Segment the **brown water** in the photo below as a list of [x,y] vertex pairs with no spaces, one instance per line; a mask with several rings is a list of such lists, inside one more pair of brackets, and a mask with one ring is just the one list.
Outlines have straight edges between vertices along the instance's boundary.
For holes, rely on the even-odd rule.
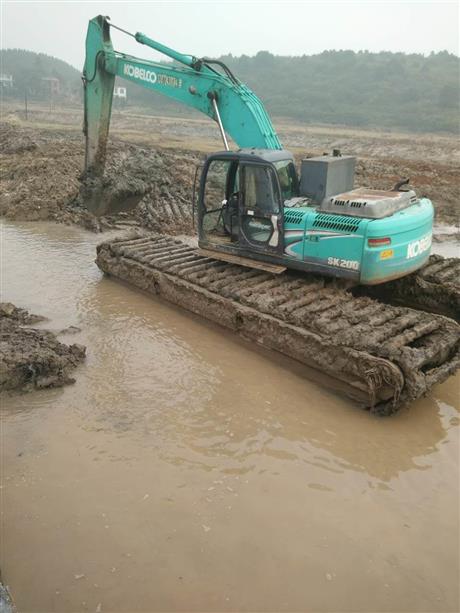
[[87,363],[76,371],[76,385],[2,399],[2,541],[0,565],[5,583],[9,584],[20,612],[257,611],[457,611],[459,606],[459,428],[458,401],[459,378],[453,378],[394,418],[375,419],[349,401],[305,378],[302,367],[250,345],[182,311],[101,276],[93,261],[98,237],[78,229],[48,224],[3,225],[3,297],[51,319],[43,325],[56,330],[76,324],[82,333],[59,338],[88,345]]

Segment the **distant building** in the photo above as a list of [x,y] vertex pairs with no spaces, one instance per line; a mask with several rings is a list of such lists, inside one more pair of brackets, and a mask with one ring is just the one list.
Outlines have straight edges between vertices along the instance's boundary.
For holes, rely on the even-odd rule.
[[57,96],[60,92],[60,81],[58,78],[52,77],[46,77],[42,78],[42,80],[43,84],[44,83],[46,91],[50,93],[51,94],[57,94]]
[[127,99],[127,91],[126,87],[118,86],[114,88],[114,97],[126,101]]
[[0,74],[0,87],[5,88],[12,88],[13,86],[13,76],[10,74]]

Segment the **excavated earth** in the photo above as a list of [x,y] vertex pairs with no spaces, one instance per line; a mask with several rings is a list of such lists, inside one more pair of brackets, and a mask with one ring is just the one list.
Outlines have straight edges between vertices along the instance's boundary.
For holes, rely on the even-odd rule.
[[[84,139],[81,133],[54,128],[35,129],[4,122],[0,124],[0,161],[3,170],[0,179],[0,215],[17,220],[51,220],[66,223],[76,223],[95,231],[125,225],[138,225],[155,231],[171,234],[187,234],[193,231],[192,195],[195,169],[203,161],[203,153],[178,149],[144,147],[119,140],[109,140],[106,169],[102,180],[95,185],[90,178],[81,183],[84,158]],[[436,204],[436,223],[452,224],[454,228],[459,224],[460,173],[456,164],[448,164],[445,159],[428,161],[376,156],[358,159],[356,184],[379,189],[389,189],[402,177],[410,177],[412,185],[420,195],[426,195]],[[116,206],[130,202],[133,211],[97,219],[85,209],[95,187],[99,196]],[[322,150],[305,149],[297,158],[319,154]]]
[[[135,225],[168,233],[192,233],[191,193],[195,167],[202,157],[198,153],[158,151],[116,141],[109,144],[106,169],[102,181],[81,180],[84,160],[84,143],[82,134],[52,130],[34,130],[3,123],[0,127],[0,162],[2,169],[0,180],[0,215],[13,220],[50,220],[65,223],[79,224],[90,230],[99,231],[116,227]],[[109,216],[95,217],[86,208],[96,188],[98,195],[116,207],[117,203],[125,205],[129,201],[134,211]]]
[[71,371],[85,359],[85,347],[78,344],[67,345],[60,342],[52,332],[29,326],[44,319],[8,303],[0,303],[0,392],[13,390],[20,391],[53,387],[59,387],[76,381],[70,376]]
[[276,275],[200,256],[195,248],[176,239],[151,234],[112,240],[99,245],[96,262],[102,271],[189,310],[236,332],[245,338],[295,359],[328,375],[332,384],[340,383],[348,395],[362,402],[375,413],[388,415],[427,392],[434,384],[444,381],[460,367],[460,326],[446,317],[381,303],[365,296],[356,297],[335,281],[308,275],[289,274]]

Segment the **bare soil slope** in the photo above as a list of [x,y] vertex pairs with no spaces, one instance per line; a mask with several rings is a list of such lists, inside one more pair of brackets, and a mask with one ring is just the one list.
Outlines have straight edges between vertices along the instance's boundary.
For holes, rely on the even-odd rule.
[[124,214],[108,217],[96,218],[86,210],[82,185],[80,180],[84,161],[84,143],[81,135],[53,130],[33,130],[1,123],[0,128],[0,160],[3,170],[0,180],[0,214],[12,220],[52,220],[65,223],[76,223],[92,230],[99,231],[116,226],[128,220],[148,228],[173,233],[191,232],[192,226],[191,194],[195,165],[199,160],[199,155],[187,152],[157,151],[118,141],[110,143],[103,186],[108,198],[122,200],[138,195],[139,204],[129,215]]
[[[3,122],[0,126],[0,161],[3,171],[0,178],[0,215],[17,220],[53,220],[65,223],[77,223],[95,231],[120,225],[139,225],[155,231],[173,234],[192,233],[192,196],[195,167],[203,160],[203,153],[176,148],[134,144],[119,139],[110,141],[103,184],[105,196],[115,202],[134,198],[138,204],[131,212],[97,219],[85,209],[85,194],[80,181],[84,158],[84,137],[75,131],[50,128],[32,128]],[[411,184],[419,194],[431,198],[435,206],[437,223],[459,224],[459,198],[460,172],[457,166],[444,159],[426,161],[404,157],[373,157],[358,160],[356,184],[377,188],[390,188],[402,177],[411,179]],[[295,152],[299,160],[306,155],[318,154],[322,151],[311,149]],[[351,140],[347,152],[356,147]],[[198,133],[201,125],[197,122]]]

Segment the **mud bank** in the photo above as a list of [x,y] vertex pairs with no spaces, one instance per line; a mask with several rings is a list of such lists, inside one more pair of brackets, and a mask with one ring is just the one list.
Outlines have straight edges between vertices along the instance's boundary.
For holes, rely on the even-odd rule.
[[13,604],[7,588],[4,587],[0,581],[0,613],[15,613],[16,610]]
[[[12,220],[50,220],[70,224],[77,224],[94,231],[129,225],[137,225],[158,232],[173,234],[188,234],[193,232],[192,194],[196,166],[202,162],[204,154],[198,151],[134,145],[120,140],[109,141],[106,167],[103,179],[96,184],[89,179],[81,183],[84,158],[84,139],[82,134],[70,130],[26,128],[12,124],[2,123],[0,127],[0,160],[3,171],[0,181],[0,214]],[[411,184],[418,193],[430,197],[435,205],[437,223],[458,224],[459,172],[456,167],[439,161],[424,162],[393,157],[369,157],[358,160],[356,184],[369,187],[389,189],[402,177],[410,177]],[[120,209],[128,202],[133,207],[130,212],[108,216],[96,217],[87,210],[87,204],[96,199],[102,212],[111,204]],[[306,155],[315,155],[323,151],[307,148],[296,156],[299,162]],[[347,152],[346,142],[341,148]]]
[[447,316],[460,323],[460,258],[447,258],[437,255],[431,255],[427,264],[416,272],[402,278],[379,285],[362,287],[358,288],[354,295],[362,294],[374,297],[385,302],[397,305],[404,305],[420,310]]
[[[198,153],[158,151],[120,142],[110,142],[107,157],[107,162],[103,180],[96,182],[82,176],[84,157],[84,141],[82,135],[69,132],[32,130],[4,123],[0,127],[0,160],[3,171],[0,180],[0,215],[12,220],[34,221],[49,220],[69,224],[77,224],[96,232],[119,227],[135,225],[171,233],[190,233],[192,229],[191,195],[195,166],[201,158]],[[88,202],[96,197],[104,210],[108,204],[123,207],[130,201],[133,210],[129,214],[123,213],[107,216],[96,217],[87,210]]]
[[0,573],[0,613],[16,613],[16,609],[13,602],[7,586],[5,586],[2,582],[1,570]]
[[10,303],[0,303],[0,391],[28,391],[42,388],[59,387],[76,381],[69,374],[85,358],[85,347],[77,344],[67,345],[60,342],[52,332],[34,328],[28,326],[44,319],[30,314],[26,310],[18,308]]

